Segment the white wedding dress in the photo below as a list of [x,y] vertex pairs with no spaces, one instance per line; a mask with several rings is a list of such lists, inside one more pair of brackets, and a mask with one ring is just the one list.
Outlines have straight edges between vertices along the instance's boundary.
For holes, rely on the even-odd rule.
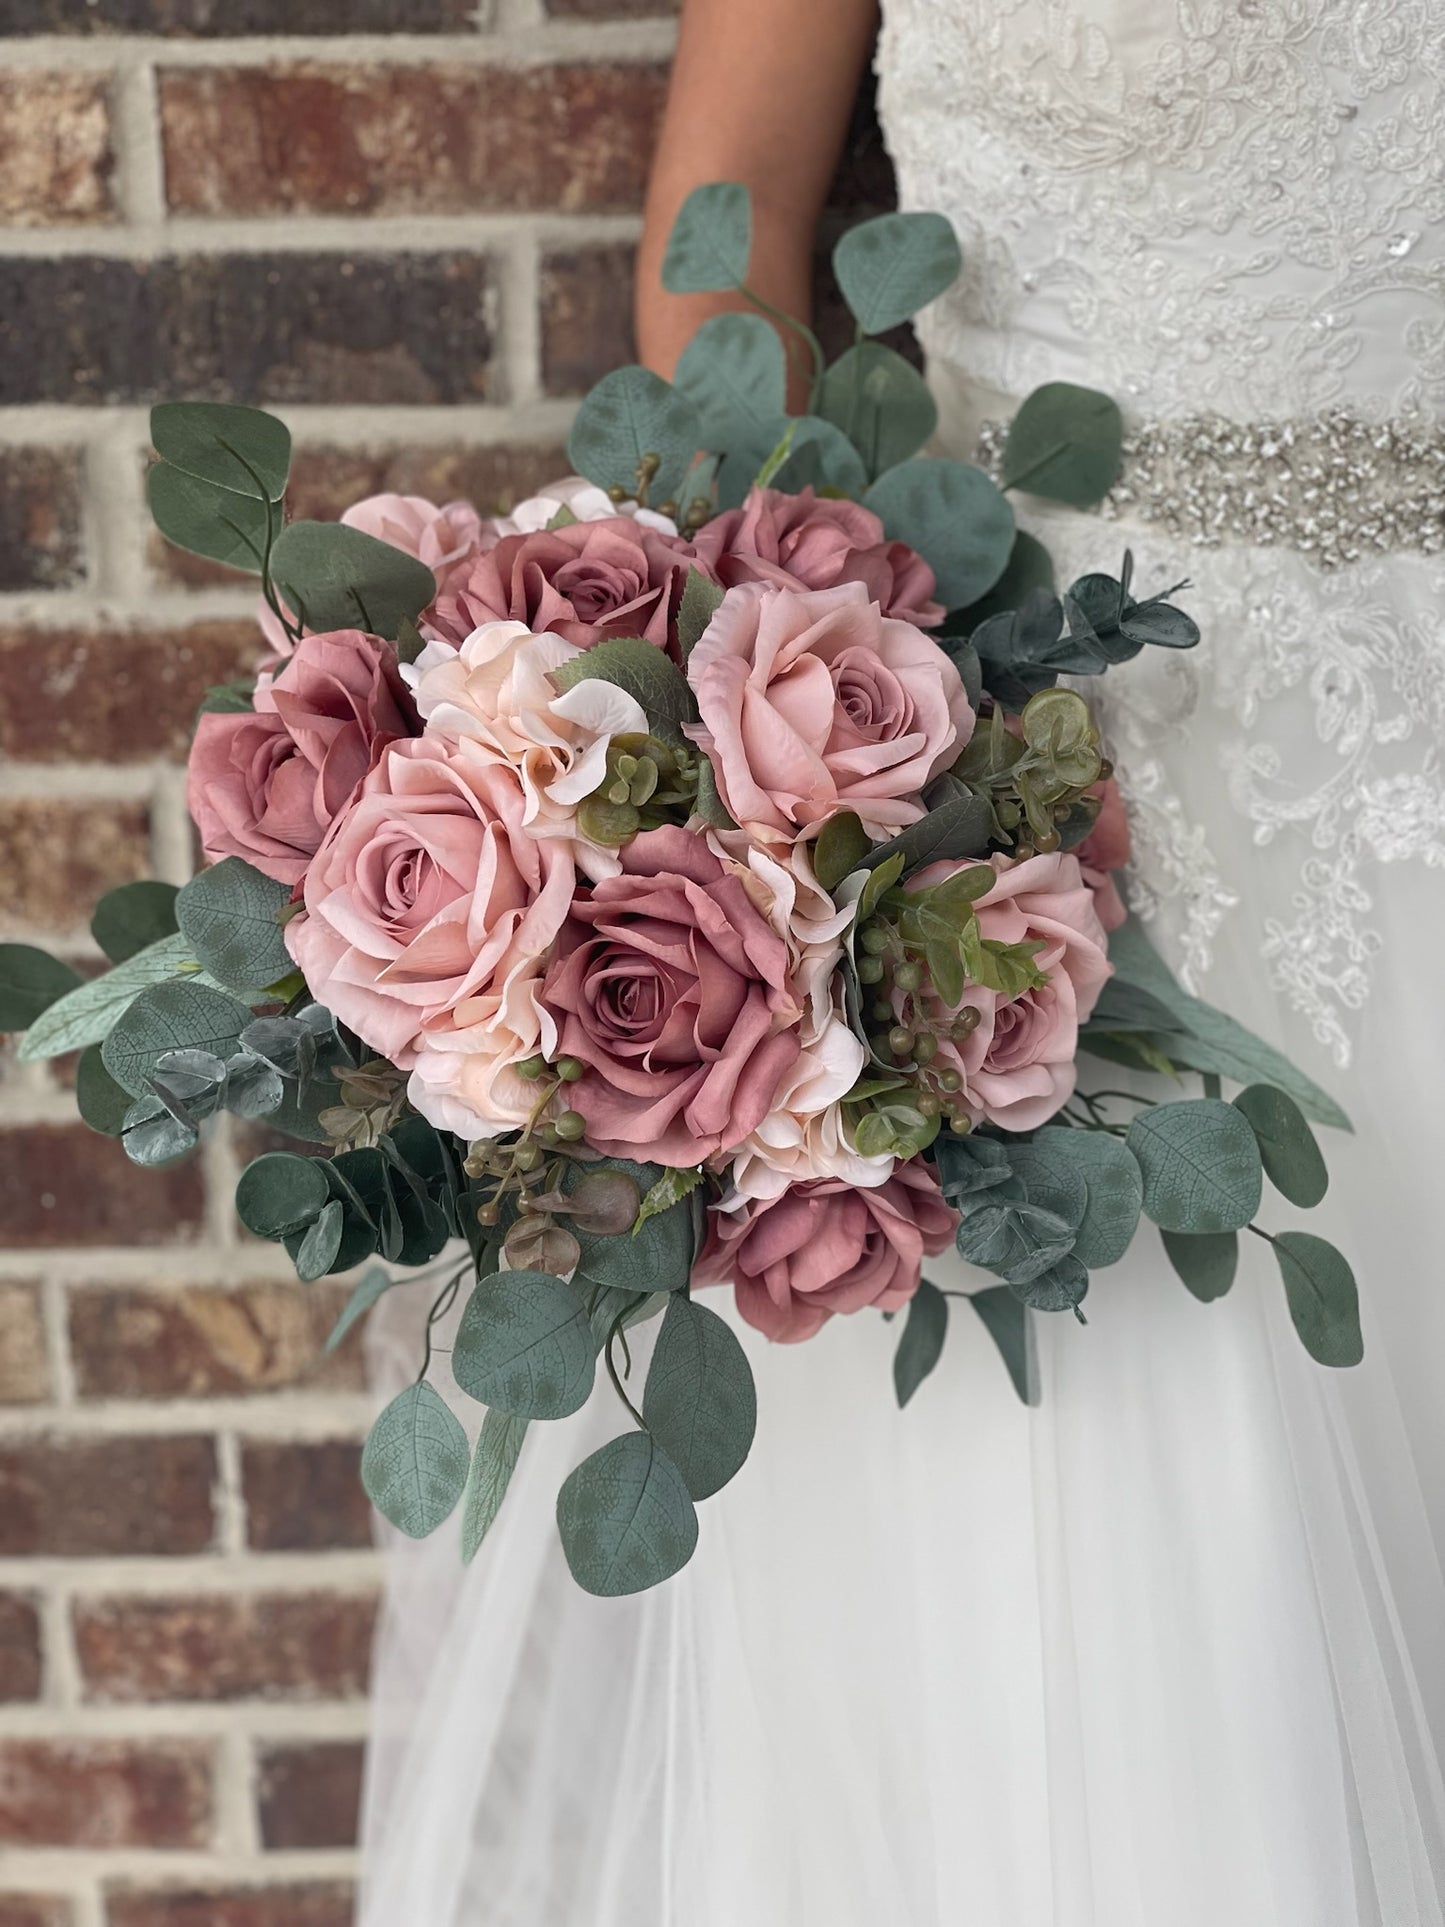
[[607,1398],[565,1426],[532,1428],[506,1508],[475,1565],[461,1573],[453,1530],[397,1556],[384,1638],[366,1836],[364,1927],[1441,1927],[1445,1919],[1445,1584],[1445,1286],[1438,1233],[1445,1053],[1445,561],[1445,33],[1437,0],[889,0],[879,58],[884,118],[905,205],[942,209],[959,228],[965,276],[921,327],[954,453],[1040,381],[1074,379],[1117,395],[1137,442],[1123,493],[1106,516],[1021,509],[1068,572],[1117,564],[1127,539],[1143,585],[1179,582],[1206,640],[1191,657],[1156,652],[1105,680],[1101,709],[1135,817],[1134,905],[1195,988],[1282,1044],[1354,1114],[1356,1138],[1332,1137],[1324,1230],[1354,1256],[1368,1356],[1352,1374],[1315,1367],[1293,1337],[1267,1247],[1252,1240],[1230,1297],[1202,1306],[1173,1277],[1151,1233],[1091,1290],[1088,1324],[1037,1318],[1042,1404],[1019,1406],[980,1322],[956,1303],[943,1364],[900,1415],[889,1382],[896,1325],[839,1318],[806,1347],[752,1345],[762,1416],[753,1460],[703,1511],[699,1552],[678,1580],[642,1598],[600,1603],[571,1586],[556,1540],[552,1499],[565,1472],[619,1424]]

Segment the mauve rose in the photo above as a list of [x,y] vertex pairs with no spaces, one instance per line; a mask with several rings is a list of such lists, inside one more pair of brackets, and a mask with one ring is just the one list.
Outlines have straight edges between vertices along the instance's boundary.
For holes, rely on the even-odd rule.
[[258,678],[252,713],[206,713],[199,718],[189,757],[187,802],[208,860],[237,855],[280,883],[298,883],[330,827],[351,800],[384,742],[415,732],[416,719],[391,646],[357,630],[304,637],[278,673]]
[[791,1343],[812,1337],[831,1316],[865,1309],[896,1310],[918,1290],[922,1255],[940,1252],[951,1246],[959,1219],[943,1201],[933,1169],[919,1159],[900,1163],[886,1183],[864,1190],[836,1178],[793,1185],[776,1198],[750,1201],[743,1209],[710,1212],[708,1241],[694,1273],[698,1284],[733,1283],[740,1315],[772,1339]]
[[935,576],[921,556],[904,543],[886,540],[881,519],[855,502],[817,496],[811,487],[794,494],[755,487],[741,507],[715,516],[694,537],[698,555],[726,588],[753,581],[782,587],[827,588],[846,581],[861,582],[886,616],[926,628],[938,624],[946,611],[934,600]]
[[409,553],[428,567],[436,578],[438,593],[445,592],[484,545],[484,523],[474,505],[462,499],[439,506],[422,497],[389,493],[366,498],[346,510],[341,517],[342,523]]
[[[986,1121],[1013,1131],[1029,1131],[1047,1122],[1070,1096],[1075,1085],[1078,1026],[1087,1019],[1110,972],[1105,933],[1076,855],[1056,851],[1016,862],[1002,856],[992,859],[998,882],[975,905],[983,938],[1011,944],[1037,940],[1042,946],[1032,960],[1049,981],[1009,1001],[981,986],[967,985],[958,1009],[971,1005],[981,1014],[976,1028],[963,1040],[941,1042],[933,1065],[958,1070],[964,1082],[958,1100],[974,1123]],[[929,887],[973,865],[942,861],[926,867],[910,880],[910,888]]]
[[1128,814],[1117,783],[1111,776],[1095,786],[1090,794],[1102,800],[1100,812],[1090,833],[1075,849],[1085,881],[1093,891],[1095,907],[1105,931],[1117,929],[1126,919],[1128,913],[1112,873],[1126,868],[1131,858],[1131,838]]
[[286,925],[286,945],[315,995],[373,1049],[402,1068],[411,1068],[429,1028],[447,1032],[459,1025],[502,1030],[508,1049],[519,1028],[532,1032],[521,1056],[535,1048],[541,1020],[535,1011],[519,1026],[517,1006],[532,999],[541,964],[566,915],[576,885],[573,864],[560,842],[536,840],[524,829],[522,788],[514,770],[460,746],[422,737],[386,747],[352,807],[337,822],[306,873],[303,915]]
[[541,999],[557,1023],[560,1050],[587,1066],[582,1078],[567,1087],[568,1099],[587,1121],[587,1141],[600,1151],[690,1167],[741,1142],[767,1115],[780,1081],[799,1056],[798,1008],[788,983],[786,946],[755,907],[739,875],[698,836],[675,826],[639,834],[621,853],[623,875],[603,880],[576,902],[547,970]]
[[559,529],[505,537],[468,567],[435,602],[423,625],[427,634],[458,646],[477,628],[493,621],[518,621],[534,632],[550,631],[585,649],[606,636],[640,636],[662,648],[673,638],[677,607],[696,554],[689,543],[621,516],[602,521],[579,522]]
[[747,584],[728,592],[686,665],[702,718],[689,732],[710,755],[724,802],[738,822],[758,837],[788,838],[846,808],[856,812],[871,835],[885,838],[925,814],[919,792],[968,742],[975,720],[956,667],[929,636],[910,624],[884,618],[862,584],[809,592]]

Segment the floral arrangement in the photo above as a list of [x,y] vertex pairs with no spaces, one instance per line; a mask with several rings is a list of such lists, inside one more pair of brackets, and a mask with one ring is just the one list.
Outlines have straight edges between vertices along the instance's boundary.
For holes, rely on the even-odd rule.
[[[208,865],[188,885],[127,884],[99,903],[92,928],[112,967],[93,980],[25,945],[0,952],[0,1020],[31,1059],[79,1050],[79,1110],[144,1166],[187,1155],[217,1112],[262,1120],[303,1148],[260,1155],[241,1174],[235,1208],[250,1232],[282,1243],[307,1281],[366,1261],[436,1269],[429,1332],[466,1289],[450,1359],[455,1386],[487,1409],[476,1444],[422,1369],[371,1432],[362,1473],[378,1507],[417,1536],[461,1506],[467,1557],[495,1518],[529,1424],[575,1413],[605,1370],[628,1424],[568,1476],[557,1501],[562,1545],[579,1584],[604,1595],[657,1584],[691,1556],[701,1502],[739,1471],[753,1441],[756,1401],[746,1354],[709,1288],[730,1288],[743,1321],[787,1343],[869,1308],[900,1319],[895,1392],[906,1403],[940,1356],[950,1307],[922,1264],[952,1246],[979,1272],[969,1301],[1028,1398],[1030,1315],[1072,1311],[1151,1218],[1182,1281],[1202,1299],[1230,1288],[1242,1228],[1269,1239],[1302,1340],[1325,1365],[1361,1356],[1355,1285],[1344,1258],[1318,1237],[1256,1225],[1264,1177],[1292,1204],[1316,1204],[1327,1180],[1309,1120],[1348,1127],[1330,1099],[1268,1046],[1180,988],[1123,905],[1129,821],[1085,697],[1060,680],[1116,671],[1146,647],[1191,648],[1199,634],[1169,593],[1135,597],[1129,562],[1055,592],[1047,554],[1016,526],[1008,488],[1088,505],[1116,479],[1122,422],[1108,398],[1057,383],[1030,396],[1009,428],[1001,476],[919,453],[937,419],[925,381],[878,338],[944,290],[960,267],[952,229],[936,216],[890,215],[845,235],[834,261],[859,340],[829,367],[808,331],[787,323],[814,362],[810,413],[786,417],[783,337],[756,311],[709,320],[668,384],[637,366],[608,375],[581,406],[569,448],[579,474],[502,517],[390,495],[359,503],[334,526],[285,519],[290,436],[265,413],[197,403],[155,410],[151,507],[171,541],[258,574],[273,657],[253,683],[211,691],[194,731],[188,798]],[[666,255],[670,289],[745,288],[751,217],[744,189],[719,183],[690,197]],[[374,1267],[357,1283],[333,1343],[398,1279]],[[629,1332],[660,1319],[636,1395]],[[1084,1059],[1117,1067],[1111,1089],[1080,1075]]]

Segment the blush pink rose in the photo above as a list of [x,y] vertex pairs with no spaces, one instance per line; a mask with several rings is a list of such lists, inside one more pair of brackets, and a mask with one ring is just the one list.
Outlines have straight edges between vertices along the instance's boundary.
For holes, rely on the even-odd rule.
[[932,777],[953,761],[972,733],[974,716],[955,666],[930,637],[913,625],[884,618],[862,584],[846,583],[836,588],[804,592],[752,584],[730,590],[690,655],[686,671],[697,698],[702,723],[689,731],[713,762],[723,800],[739,823],[761,838],[788,838],[846,808],[856,812],[871,835],[886,838],[925,813],[919,794]]
[[640,636],[664,649],[675,637],[676,612],[695,556],[691,543],[620,515],[601,521],[579,522],[559,529],[505,537],[470,566],[435,603],[424,625],[429,635],[459,647],[476,628],[495,621],[517,621],[534,633],[549,631],[584,649],[606,636]]
[[578,1058],[587,1069],[568,1089],[568,1099],[587,1122],[587,1141],[600,1151],[691,1167],[741,1142],[766,1116],[780,1082],[799,1056],[798,1009],[787,980],[787,947],[753,903],[737,872],[699,837],[677,827],[641,833],[621,851],[622,875],[602,880],[576,902],[546,973],[541,999],[558,1027],[560,1052]]
[[781,587],[828,588],[846,581],[861,582],[887,617],[930,628],[942,620],[945,610],[935,599],[935,573],[917,552],[900,542],[886,540],[881,519],[858,503],[817,496],[811,487],[794,494],[755,487],[741,507],[716,516],[699,531],[694,541],[700,558],[726,588],[753,581]]
[[1095,907],[1106,932],[1116,929],[1126,920],[1127,912],[1113,873],[1126,868],[1131,858],[1131,838],[1128,814],[1117,783],[1111,776],[1093,788],[1090,794],[1102,800],[1100,812],[1089,835],[1075,849],[1085,881],[1094,893]]
[[[998,881],[975,905],[982,937],[1008,944],[1035,941],[1043,945],[1032,960],[1048,982],[1011,1000],[978,985],[968,985],[958,1007],[944,1007],[931,995],[926,1005],[941,1022],[967,1005],[979,1011],[979,1023],[963,1040],[942,1040],[933,1064],[959,1071],[964,1083],[958,1100],[974,1124],[986,1121],[1013,1131],[1028,1131],[1047,1123],[1074,1091],[1079,1025],[1087,1019],[1110,972],[1105,933],[1075,854],[1054,852],[1016,862],[1001,856],[991,859]],[[926,867],[910,880],[910,888],[929,887],[973,865],[943,861]]]
[[523,824],[524,800],[516,772],[458,746],[425,736],[386,747],[352,807],[337,822],[305,875],[304,914],[286,925],[286,944],[316,997],[371,1048],[402,1068],[411,1068],[428,1030],[477,1020],[517,977],[533,981],[565,918],[576,884],[572,863],[561,843],[531,838]]
[[439,506],[422,497],[389,493],[369,497],[347,509],[341,517],[342,523],[411,554],[433,572],[439,593],[445,593],[484,545],[484,521],[472,504],[462,499]]
[[709,1238],[694,1275],[700,1284],[733,1283],[739,1311],[747,1321],[775,1341],[796,1342],[813,1336],[831,1316],[865,1309],[896,1310],[918,1291],[921,1259],[951,1246],[959,1218],[943,1201],[932,1167],[918,1159],[900,1163],[885,1184],[863,1190],[836,1178],[794,1184],[777,1197],[752,1201],[738,1211],[716,1210],[710,1213]]
[[278,673],[258,678],[252,713],[206,713],[199,718],[189,758],[187,802],[208,860],[237,855],[279,882],[296,885],[331,826],[351,800],[384,743],[413,733],[418,725],[391,646],[356,630],[304,637]]

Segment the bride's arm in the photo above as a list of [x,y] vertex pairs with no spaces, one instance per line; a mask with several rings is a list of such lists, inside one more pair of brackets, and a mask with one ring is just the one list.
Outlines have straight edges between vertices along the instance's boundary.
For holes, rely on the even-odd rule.
[[701,321],[720,310],[747,304],[723,294],[671,297],[661,288],[659,267],[673,218],[690,189],[704,182],[733,179],[749,185],[753,198],[754,234],[749,283],[766,301],[798,318],[809,318],[813,234],[833,172],[877,20],[876,0],[685,0],[668,103],[650,183],[638,272],[636,315],[641,360],[667,375]]

